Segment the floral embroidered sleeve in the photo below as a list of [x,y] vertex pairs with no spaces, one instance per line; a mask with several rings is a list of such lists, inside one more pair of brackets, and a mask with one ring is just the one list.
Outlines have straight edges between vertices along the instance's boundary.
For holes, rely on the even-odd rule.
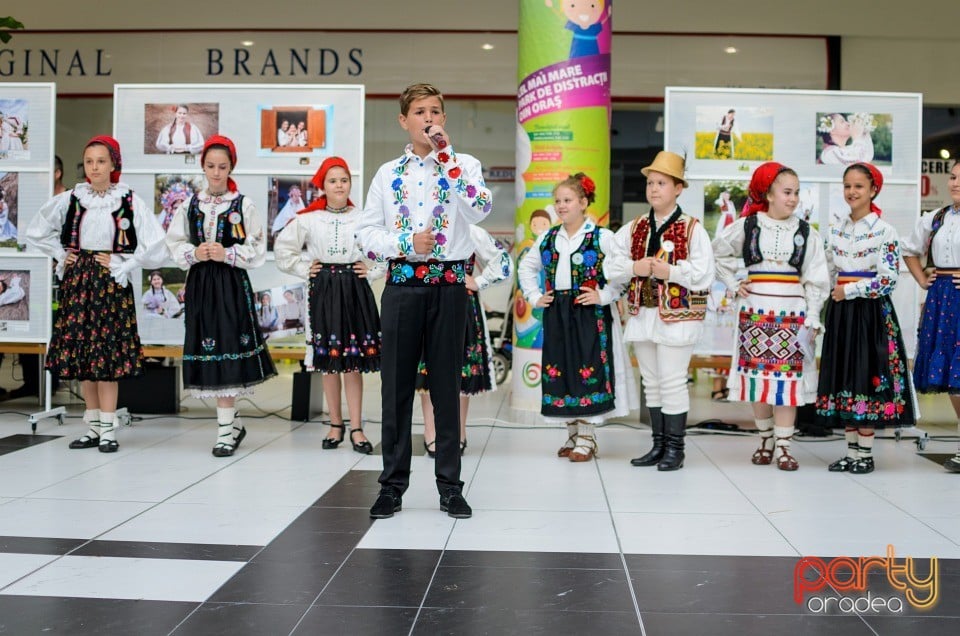
[[482,174],[482,167],[479,161],[472,157],[465,157],[462,162],[451,145],[437,153],[437,160],[450,183],[457,198],[457,209],[461,216],[469,223],[479,223],[487,217],[492,209],[493,200],[491,191],[486,187]]
[[900,249],[897,233],[893,227],[887,227],[882,241],[876,249],[876,275],[872,278],[868,278],[845,284],[844,291],[847,298],[876,298],[889,295],[894,291],[899,277]]
[[474,277],[480,291],[490,286],[511,278],[513,273],[513,263],[509,254],[501,243],[484,230],[476,226],[471,226],[471,236],[474,242],[477,261],[483,272]]
[[357,229],[357,237],[363,251],[369,260],[379,262],[413,255],[413,233],[410,217],[410,211],[405,204],[400,206],[392,227],[387,225],[387,217],[392,215],[385,214],[386,201],[385,197],[402,197],[403,193],[396,190],[404,187],[401,178],[397,175],[392,174],[388,166],[382,166],[371,183]]
[[168,226],[165,241],[170,252],[177,266],[185,270],[197,262],[194,255],[195,248],[188,239],[188,211],[190,200],[188,199],[178,206]]

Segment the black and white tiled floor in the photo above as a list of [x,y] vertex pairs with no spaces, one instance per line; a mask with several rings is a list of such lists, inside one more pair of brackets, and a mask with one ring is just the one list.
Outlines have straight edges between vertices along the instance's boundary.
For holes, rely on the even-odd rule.
[[[649,432],[620,424],[600,430],[601,457],[596,463],[572,464],[553,455],[564,433],[538,425],[536,416],[510,409],[505,389],[472,402],[463,477],[474,518],[455,521],[439,511],[430,458],[416,455],[411,487],[394,519],[372,522],[367,511],[376,494],[380,457],[319,448],[325,430],[316,423],[292,423],[278,416],[245,419],[249,434],[236,457],[216,460],[208,452],[215,436],[212,408],[187,398],[182,416],[145,419],[121,430],[118,454],[67,450],[67,443],[84,430],[78,418],[43,422],[33,437],[23,416],[0,412],[0,634],[583,634],[960,634],[960,479],[919,454],[911,441],[877,440],[877,473],[861,476],[828,474],[825,466],[844,452],[842,440],[798,441],[793,447],[802,469],[793,474],[749,464],[755,438],[690,433],[685,469],[672,474],[630,467],[628,461],[649,444]],[[913,556],[923,574],[931,556],[939,558],[939,602],[930,610],[819,614],[794,601],[794,569],[801,556],[883,556],[889,543],[900,557]],[[707,385],[696,385],[691,424],[709,416],[746,423],[744,406],[709,402]],[[925,430],[938,435],[956,435],[945,399],[924,401]],[[289,400],[289,373],[260,389],[253,401],[263,411],[281,410]],[[379,386],[374,378],[364,394],[369,437],[379,441]],[[903,596],[875,572],[867,578],[872,596]],[[957,443],[931,441],[924,454],[951,454]],[[30,411],[29,402],[0,403],[0,410]]]

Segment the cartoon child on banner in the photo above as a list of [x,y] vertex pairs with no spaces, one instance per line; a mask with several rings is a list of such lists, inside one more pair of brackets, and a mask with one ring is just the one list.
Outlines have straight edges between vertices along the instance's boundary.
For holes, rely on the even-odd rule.
[[[515,288],[514,293],[514,301],[516,313],[515,329],[516,333],[514,342],[519,346],[525,348],[542,348],[542,329],[541,325],[543,309],[531,306],[524,298],[520,288]],[[558,218],[553,210],[553,205],[548,205],[546,209],[536,209],[531,214],[528,227],[533,238],[525,238],[524,226],[518,226],[517,230],[518,244],[517,242],[518,262],[534,244],[536,239],[553,225]],[[545,276],[542,271],[540,285],[544,282]]]
[[610,18],[612,13],[612,7],[609,0],[563,0],[555,6],[553,0],[545,0],[546,6],[552,8],[568,20],[564,27],[572,32],[573,36],[570,49],[569,58],[574,58],[601,54],[599,40],[605,24]]

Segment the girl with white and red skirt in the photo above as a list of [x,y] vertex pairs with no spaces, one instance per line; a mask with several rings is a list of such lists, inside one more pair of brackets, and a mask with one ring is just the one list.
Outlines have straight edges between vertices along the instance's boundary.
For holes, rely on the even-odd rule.
[[237,417],[235,401],[238,395],[252,393],[252,387],[276,375],[276,370],[259,328],[253,292],[246,270],[261,266],[265,261],[266,237],[257,212],[249,198],[239,193],[230,175],[237,162],[235,146],[227,137],[216,135],[207,139],[201,153],[201,163],[207,182],[207,187],[178,208],[167,231],[167,243],[178,266],[189,270],[186,283],[185,337],[182,374],[184,386],[200,398],[213,397],[217,399],[218,436],[211,453],[217,457],[231,457],[247,434]]
[[915,401],[900,327],[891,297],[899,277],[900,250],[897,230],[880,218],[881,209],[872,202],[883,186],[883,177],[874,165],[856,162],[845,169],[843,177],[844,198],[850,209],[849,215],[833,218],[826,250],[831,277],[835,284],[827,305],[817,401],[817,424],[832,428],[844,428],[847,445],[847,454],[827,467],[832,472],[870,473],[875,469],[872,451],[875,428],[911,426],[916,422]]
[[[749,196],[741,218],[722,232],[713,243],[719,279],[740,297],[739,315],[729,383],[731,401],[751,402],[761,442],[750,461],[757,465],[775,464],[782,471],[796,471],[799,465],[789,451],[795,427],[796,407],[815,402],[817,393],[817,370],[814,350],[816,333],[821,330],[820,311],[829,293],[830,283],[822,240],[815,229],[792,213],[799,203],[799,180],[794,170],[775,162],[766,162],[756,169],[750,181]],[[741,258],[748,273],[746,281],[737,281]]]
[[384,275],[386,267],[366,261],[356,238],[355,229],[361,213],[349,198],[352,182],[348,164],[340,156],[325,159],[311,182],[325,194],[296,214],[275,239],[274,250],[278,269],[309,281],[308,302],[306,370],[323,373],[324,394],[330,415],[330,430],[322,445],[324,449],[336,449],[344,439],[344,427],[341,400],[341,386],[345,385],[351,423],[350,440],[354,450],[363,454],[373,453],[373,447],[363,434],[361,413],[363,384],[362,374],[379,372],[381,356],[381,330],[379,314],[369,282]]
[[111,137],[99,136],[90,140],[84,149],[83,160],[86,181],[48,201],[30,224],[24,236],[26,243],[58,261],[57,274],[62,280],[60,287],[61,302],[47,355],[46,368],[59,378],[80,380],[85,406],[84,419],[90,430],[69,444],[72,449],[99,447],[100,452],[117,452],[115,415],[118,395],[117,380],[142,374],[142,352],[135,313],[136,303],[129,281],[130,274],[135,268],[160,266],[168,256],[162,231],[145,202],[120,181],[122,163],[119,143]]

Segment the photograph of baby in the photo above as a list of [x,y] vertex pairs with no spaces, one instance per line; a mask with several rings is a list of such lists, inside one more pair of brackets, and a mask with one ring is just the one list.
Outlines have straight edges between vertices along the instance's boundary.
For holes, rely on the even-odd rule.
[[18,173],[8,172],[0,172],[0,247],[17,247],[18,189]]
[[198,155],[202,149],[205,138],[217,134],[219,130],[219,103],[182,103],[178,104],[144,104],[144,154],[183,154]]
[[818,164],[846,166],[858,162],[869,162],[879,166],[888,166],[892,164],[892,115],[860,112],[854,113],[825,112],[816,114],[816,158]]
[[321,154],[332,154],[333,150],[331,146],[328,131],[332,123],[332,115],[333,107],[328,105],[300,106],[285,106],[259,105],[261,128],[261,141],[257,152],[258,156],[270,156],[276,153]]
[[747,198],[748,182],[742,181],[715,181],[704,184],[704,214],[703,219],[704,227],[712,239],[717,237],[721,232],[738,218]]
[[304,333],[306,322],[306,283],[295,284],[267,289],[256,292],[257,316],[262,335],[272,344],[293,345],[304,345],[305,341]]
[[30,286],[30,271],[24,270],[0,270],[0,321],[29,321],[29,300],[28,293]]
[[24,99],[0,99],[0,160],[6,159],[13,160],[30,160],[28,133],[28,101]]
[[194,194],[202,190],[204,186],[204,178],[200,175],[158,174],[155,178],[154,205],[157,220],[166,232],[176,210],[184,201],[188,201]]
[[774,113],[772,108],[754,107],[703,106],[696,108],[695,158],[711,160],[766,161],[773,160],[774,136]]
[[278,177],[269,177],[267,218],[268,236],[267,248],[272,251],[276,236],[295,216],[297,212],[303,209],[319,195],[319,191],[311,182],[309,176]]

